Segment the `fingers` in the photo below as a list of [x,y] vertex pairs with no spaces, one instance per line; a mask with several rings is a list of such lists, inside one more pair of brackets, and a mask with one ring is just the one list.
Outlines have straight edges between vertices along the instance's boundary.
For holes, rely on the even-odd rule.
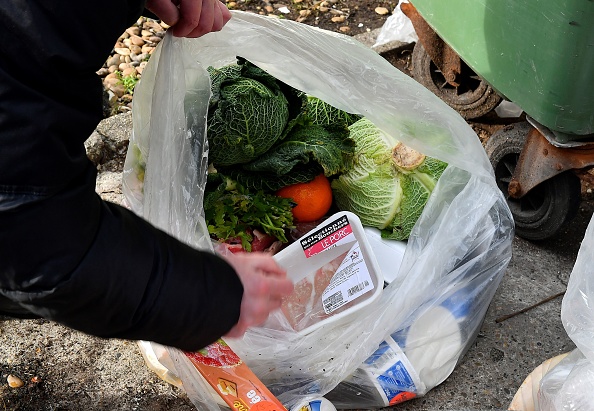
[[266,253],[253,252],[251,253],[244,253],[232,254],[225,256],[227,260],[233,267],[237,271],[240,276],[247,270],[259,270],[270,276],[285,278],[286,276],[286,271],[280,267],[270,255]]
[[175,25],[178,21],[180,16],[178,7],[172,1],[168,0],[147,0],[146,4],[146,8],[152,12],[160,18],[164,22],[170,26]]
[[186,37],[195,38],[214,31],[220,31],[231,18],[231,14],[226,5],[218,0],[147,0],[146,7],[163,21],[170,26],[173,35],[179,37]]
[[281,307],[283,297],[290,295],[293,291],[294,285],[287,277],[286,271],[280,267],[271,255],[264,253],[253,252],[247,253],[230,254],[224,257],[235,270],[241,281],[244,289],[241,305],[239,321],[229,332],[226,336],[236,338],[241,337],[249,327],[259,325],[266,321],[271,312]]
[[255,268],[260,270],[264,272],[268,275],[273,277],[277,277],[286,278],[286,271],[279,266],[274,259],[270,256],[266,254],[262,254],[260,258],[254,261],[255,265]]
[[219,31],[223,28],[226,23],[230,20],[232,16],[230,11],[225,4],[220,1],[217,1],[216,3],[220,10],[221,22],[221,24],[217,31]]
[[293,290],[293,282],[286,278],[286,273],[269,254],[262,253],[242,253],[231,255],[226,258],[236,271],[244,287],[244,291],[241,304],[239,321],[229,332],[226,336],[237,338],[242,336],[249,327],[259,325],[266,321],[271,312],[281,307],[283,297],[290,295]]
[[294,286],[293,282],[291,280],[284,278],[280,278],[268,277],[268,283],[271,291],[269,295],[273,298],[281,298],[289,295],[293,292]]
[[171,29],[174,36],[196,38],[213,31],[220,31],[229,19],[232,16],[226,6],[217,0],[181,0],[179,6],[180,18],[176,25]]

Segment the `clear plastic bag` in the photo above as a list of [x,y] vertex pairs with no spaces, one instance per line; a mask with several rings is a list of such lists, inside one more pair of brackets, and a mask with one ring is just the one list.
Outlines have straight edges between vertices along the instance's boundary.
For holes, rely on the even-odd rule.
[[[413,384],[404,384],[411,394],[394,398],[406,399],[413,395],[422,395],[448,377],[479,331],[485,313],[511,257],[513,222],[506,202],[495,183],[490,163],[476,135],[459,114],[366,46],[352,38],[291,21],[233,11],[233,17],[223,30],[197,39],[179,39],[168,34],[152,56],[135,91],[133,133],[124,171],[124,190],[133,210],[169,233],[195,247],[212,251],[212,246],[200,211],[207,168],[206,112],[210,93],[207,67],[233,63],[240,55],[289,85],[349,112],[364,115],[383,131],[419,151],[449,163],[409,239],[402,263],[381,297],[352,316],[321,327],[306,336],[265,326],[251,328],[241,340],[226,341],[288,409],[305,400],[328,394],[334,398],[347,398],[353,387],[360,392],[348,406],[383,407],[390,401],[362,365],[388,339],[393,349],[402,351]],[[177,350],[167,348],[173,373],[183,381],[183,388],[199,409],[219,409],[199,375]],[[446,316],[451,325],[447,333],[424,334],[418,330],[434,330]],[[389,383],[397,391],[398,380]]]
[[535,409],[545,411],[585,410],[594,408],[594,313],[591,306],[591,302],[594,297],[594,279],[591,260],[594,253],[594,218],[588,226],[569,280],[568,287],[562,302],[561,317],[565,330],[577,347],[544,376],[540,384]]

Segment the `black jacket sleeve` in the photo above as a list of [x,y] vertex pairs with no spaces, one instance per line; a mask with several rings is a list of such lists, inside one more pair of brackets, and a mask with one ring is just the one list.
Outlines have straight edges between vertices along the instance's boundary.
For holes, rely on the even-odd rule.
[[150,340],[188,350],[201,348],[227,332],[238,320],[243,288],[234,270],[224,261],[211,253],[198,251],[172,238],[124,208],[102,201],[95,192],[96,172],[86,156],[83,143],[101,119],[101,83],[95,72],[103,64],[118,36],[137,19],[144,6],[142,1],[109,0],[82,4],[65,0],[45,1],[5,0],[0,3],[0,312],[23,317],[37,315],[97,336]]

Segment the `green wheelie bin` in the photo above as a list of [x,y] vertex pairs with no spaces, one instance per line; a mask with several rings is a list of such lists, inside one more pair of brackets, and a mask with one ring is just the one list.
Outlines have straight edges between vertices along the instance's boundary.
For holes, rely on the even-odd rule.
[[577,213],[581,195],[579,174],[585,174],[594,164],[594,0],[451,0],[447,1],[411,0],[412,6],[401,8],[411,19],[419,37],[413,52],[413,76],[467,118],[473,118],[472,113],[485,114],[478,106],[491,110],[503,99],[513,102],[523,110],[526,121],[518,121],[492,135],[485,147],[492,163],[499,186],[506,195],[516,223],[516,234],[531,240],[541,240],[552,236]]

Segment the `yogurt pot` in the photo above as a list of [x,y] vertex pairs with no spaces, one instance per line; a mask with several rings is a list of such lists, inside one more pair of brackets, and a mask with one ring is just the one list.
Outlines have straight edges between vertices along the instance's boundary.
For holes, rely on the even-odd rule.
[[350,315],[376,300],[382,292],[384,283],[382,274],[375,256],[365,234],[359,218],[355,214],[348,212],[340,212],[333,215],[309,232],[274,256],[279,265],[287,271],[287,275],[295,284],[294,292],[283,300],[281,311],[292,329],[302,334],[307,334],[324,325],[336,321]]
[[384,406],[394,405],[414,398],[420,393],[424,393],[425,387],[408,358],[392,338],[388,337],[382,342],[377,350],[360,366],[384,401]]

